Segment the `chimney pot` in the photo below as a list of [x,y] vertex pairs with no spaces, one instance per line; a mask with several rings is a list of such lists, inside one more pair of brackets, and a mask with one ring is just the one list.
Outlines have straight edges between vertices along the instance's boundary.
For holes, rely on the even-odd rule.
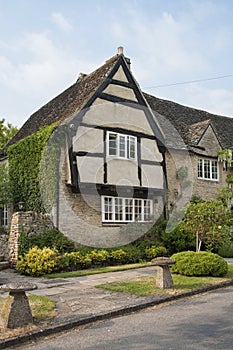
[[120,46],[118,48],[118,55],[119,55],[123,54],[123,48],[124,47]]

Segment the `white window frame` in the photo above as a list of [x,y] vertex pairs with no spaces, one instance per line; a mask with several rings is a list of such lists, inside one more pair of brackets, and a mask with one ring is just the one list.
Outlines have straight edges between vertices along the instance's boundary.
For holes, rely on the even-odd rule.
[[6,228],[8,228],[8,209],[7,205],[4,205],[1,209],[1,227]]
[[219,182],[219,166],[218,161],[214,159],[215,160],[204,158],[199,158],[198,161],[198,179],[213,181],[217,182],[218,180]]
[[[137,159],[137,137],[125,134],[118,133],[109,131],[107,131],[107,157],[116,158],[135,160]],[[116,142],[115,147],[112,147],[115,145],[111,144],[111,140],[110,137],[114,135]],[[131,145],[133,146],[131,150]]]
[[118,197],[108,196],[101,196],[102,212],[102,223],[115,222],[119,223],[130,222],[143,222],[150,221],[153,214],[153,201],[149,199],[129,198]]

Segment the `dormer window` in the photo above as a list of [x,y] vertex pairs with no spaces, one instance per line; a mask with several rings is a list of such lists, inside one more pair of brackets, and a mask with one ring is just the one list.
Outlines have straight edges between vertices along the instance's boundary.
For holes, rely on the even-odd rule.
[[137,138],[133,136],[129,135],[112,132],[107,132],[107,156],[110,157],[129,159],[135,160],[137,156]]

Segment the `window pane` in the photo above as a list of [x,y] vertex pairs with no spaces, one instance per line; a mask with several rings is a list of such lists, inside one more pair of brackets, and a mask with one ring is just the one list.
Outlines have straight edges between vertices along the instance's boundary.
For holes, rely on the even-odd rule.
[[123,199],[121,198],[115,198],[115,220],[118,221],[123,221]]
[[210,179],[210,161],[208,160],[204,160],[204,178],[209,179]]
[[129,140],[129,158],[131,158],[135,159],[136,155],[136,141],[135,137],[131,137],[130,135]]
[[117,155],[117,134],[109,134],[109,155]]
[[119,139],[119,153],[120,157],[124,157],[125,159],[126,155],[126,140],[125,136],[120,136]]
[[113,213],[112,198],[106,197],[104,199],[104,204],[105,216],[105,220],[107,221],[111,221],[113,218]]
[[131,199],[125,199],[125,220],[128,221],[133,221],[133,200]]
[[218,168],[217,161],[212,161],[212,179],[218,179]]
[[198,177],[202,178],[203,176],[203,163],[202,159],[199,159],[198,162]]
[[149,200],[144,200],[144,221],[149,220],[151,215],[151,201]]
[[0,210],[1,226],[5,228],[8,226],[8,212],[7,207],[5,204],[4,207],[0,209]]
[[142,214],[142,200],[135,199],[134,202],[135,218],[136,221],[141,221],[142,219],[141,212]]

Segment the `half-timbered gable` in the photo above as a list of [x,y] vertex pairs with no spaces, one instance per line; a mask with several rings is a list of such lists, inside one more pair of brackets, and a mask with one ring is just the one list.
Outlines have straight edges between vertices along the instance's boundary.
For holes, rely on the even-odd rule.
[[[129,60],[120,54],[111,70],[100,85],[86,102],[82,109],[69,120],[70,134],[69,154],[70,170],[67,174],[66,182],[70,185],[73,192],[85,196],[86,202],[90,202],[89,198],[98,192],[95,202],[95,207],[103,224],[123,223],[139,221],[148,221],[154,216],[155,212],[161,214],[164,206],[165,181],[164,172],[164,155],[163,134],[155,121],[144,97],[129,68]],[[87,217],[89,209],[86,205]]]

